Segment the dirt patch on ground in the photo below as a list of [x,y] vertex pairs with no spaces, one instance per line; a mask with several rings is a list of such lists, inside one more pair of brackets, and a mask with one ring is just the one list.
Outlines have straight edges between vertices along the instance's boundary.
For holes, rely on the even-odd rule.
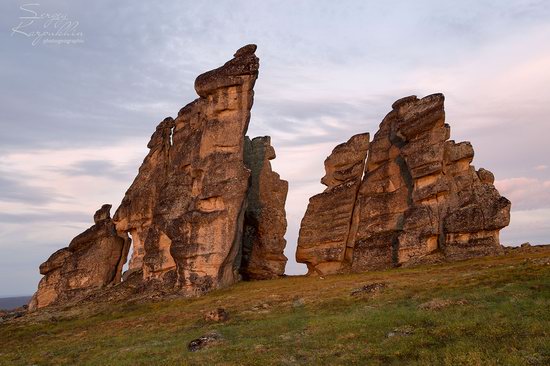
[[419,309],[424,310],[439,310],[452,306],[460,306],[467,305],[469,301],[462,299],[457,300],[441,299],[433,299],[429,301],[424,303],[423,303],[418,306]]
[[352,296],[357,296],[365,294],[371,294],[376,293],[387,287],[387,284],[379,282],[377,282],[373,283],[367,284],[359,288],[353,289],[350,294]]

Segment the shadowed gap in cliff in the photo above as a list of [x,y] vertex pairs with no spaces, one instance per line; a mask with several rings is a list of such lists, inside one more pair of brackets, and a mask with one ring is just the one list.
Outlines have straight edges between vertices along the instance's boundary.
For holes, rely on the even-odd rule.
[[127,255],[126,260],[122,268],[122,272],[121,281],[124,281],[126,277],[125,274],[128,271],[131,258],[132,258],[134,250],[133,240],[132,236],[130,232],[127,232],[128,236],[130,240],[130,247],[129,247]]

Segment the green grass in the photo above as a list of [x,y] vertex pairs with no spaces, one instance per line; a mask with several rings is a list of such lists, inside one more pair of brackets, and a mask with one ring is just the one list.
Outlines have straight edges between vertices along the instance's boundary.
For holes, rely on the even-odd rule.
[[[0,325],[0,365],[317,365],[550,365],[550,247],[527,251],[517,251],[501,257],[480,259],[441,265],[348,275],[320,277],[293,277],[277,280],[244,283],[194,299],[178,299],[152,303],[103,304],[72,309],[54,316],[49,310],[12,323]],[[223,335],[224,340],[215,346],[193,353],[187,351],[187,342],[214,329]],[[203,317],[204,312],[223,306],[230,314],[230,321],[220,324],[206,322]],[[384,282],[388,286],[376,293],[350,296],[351,290],[372,282]],[[441,309],[425,309],[419,305],[434,300],[447,300],[447,306]],[[304,306],[292,306],[298,297],[304,300]]]

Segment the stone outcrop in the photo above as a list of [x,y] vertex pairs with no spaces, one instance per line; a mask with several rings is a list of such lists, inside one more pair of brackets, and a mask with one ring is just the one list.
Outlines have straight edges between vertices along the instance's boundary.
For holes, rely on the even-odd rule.
[[350,261],[345,258],[352,252],[347,248],[353,244],[353,234],[356,230],[357,222],[353,222],[356,201],[359,188],[364,171],[366,158],[369,145],[369,133],[354,136],[345,143],[338,145],[324,162],[326,174],[320,181],[327,186],[324,192],[311,198],[300,228],[296,258],[298,262],[306,263],[310,272],[314,271],[320,273],[336,273],[342,271],[345,264]]
[[134,182],[128,191],[114,217],[117,228],[120,232],[129,232],[134,243],[134,253],[131,264],[134,271],[141,264],[144,280],[155,279],[163,280],[166,275],[175,277],[176,285],[185,293],[196,294],[234,283],[239,279],[240,256],[246,199],[250,174],[243,161],[244,137],[248,126],[253,99],[253,88],[258,75],[259,61],[254,54],[255,46],[247,46],[237,52],[234,59],[217,69],[201,75],[196,79],[195,88],[200,97],[180,110],[176,119],[168,118],[161,122],[148,145],[150,150]]
[[66,248],[61,249],[52,254],[48,260],[40,265],[40,273],[44,276],[39,283],[38,290],[31,300],[28,308],[32,310],[52,304],[61,302],[86,295],[93,291],[119,282],[122,266],[126,259],[127,247],[129,243],[125,238],[117,235],[115,226],[110,216],[111,205],[103,205],[94,216],[94,225],[84,232],[75,237]]
[[[66,274],[77,269],[88,274],[88,257],[74,256],[69,248],[56,253],[43,266],[41,273],[46,274],[36,295],[37,301],[35,308],[47,305],[62,297],[75,298],[68,292],[77,289],[94,289],[120,283],[122,268],[132,242],[133,250],[124,279],[139,279],[142,284],[140,291],[159,286],[187,296],[196,295],[234,283],[244,277],[252,279],[272,278],[283,275],[286,258],[284,254],[286,223],[284,208],[288,184],[272,171],[269,161],[275,154],[268,137],[245,141],[254,95],[253,88],[258,77],[259,61],[255,55],[256,45],[248,45],[236,51],[234,58],[221,67],[200,75],[195,82],[195,89],[199,97],[181,109],[176,118],[166,117],[157,127],[148,144],[149,152],[140,168],[137,176],[125,195],[112,220],[105,221],[102,227],[108,225],[110,242],[105,242],[108,229],[92,229],[74,239],[81,243],[84,235],[87,247],[101,246],[94,249],[97,267],[86,281],[73,284]],[[117,252],[117,258],[106,254]]]
[[286,243],[284,236],[287,226],[286,215],[284,207],[288,191],[288,182],[280,179],[280,175],[272,171],[270,160],[275,159],[276,155],[269,136],[251,139],[245,138],[245,163],[251,172],[251,183],[248,193],[248,202],[245,217],[241,273],[245,279],[268,279],[283,276],[287,259],[283,253]]
[[[255,45],[248,45],[236,51],[234,58],[221,67],[198,76],[194,84],[198,98],[181,109],[176,118],[168,117],[159,123],[148,144],[149,151],[112,220],[108,204],[95,213],[93,226],[73,239],[69,246],[54,253],[40,268],[43,278],[30,304],[31,310],[54,304],[65,304],[82,300],[121,299],[170,294],[193,296],[230,285],[241,279],[261,280],[283,276],[287,259],[284,254],[286,225],[285,204],[289,184],[272,170],[271,161],[276,156],[269,137],[249,138],[245,136],[249,123],[259,65]],[[444,95],[436,94],[424,98],[406,97],[395,102],[371,142],[369,133],[358,134],[336,147],[325,161],[324,192],[311,198],[301,226],[296,259],[307,264],[310,274],[346,273],[411,265],[436,260],[454,260],[500,253],[499,230],[509,224],[511,203],[494,189],[494,175],[486,169],[475,170],[471,163],[475,154],[470,143],[450,141],[450,128],[445,122]],[[127,272],[121,273],[131,251]]]
[[[322,273],[355,272],[415,264],[438,257],[443,260],[455,260],[500,253],[499,230],[508,225],[510,218],[510,202],[499,194],[493,185],[494,175],[486,169],[475,170],[471,163],[475,152],[469,142],[456,143],[450,139],[450,127],[445,123],[444,98],[440,93],[419,99],[414,96],[401,99],[392,104],[393,109],[384,119],[369,146],[363,177],[358,188],[356,175],[334,174],[339,171],[325,164],[327,173],[322,182],[329,187],[323,193],[312,198],[302,223],[296,258],[307,265],[310,273]],[[342,157],[335,158],[333,153],[326,161],[352,161],[363,154],[352,148],[346,150]]]

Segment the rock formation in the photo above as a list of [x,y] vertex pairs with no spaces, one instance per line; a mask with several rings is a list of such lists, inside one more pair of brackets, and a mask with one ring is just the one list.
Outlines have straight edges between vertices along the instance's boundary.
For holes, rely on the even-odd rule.
[[279,174],[273,172],[269,161],[276,158],[275,151],[271,145],[270,137],[257,137],[252,140],[245,138],[245,163],[251,172],[251,183],[248,193],[248,205],[245,214],[245,220],[241,272],[244,278],[251,279],[268,279],[283,276],[287,259],[283,253],[286,243],[284,236],[287,225],[284,207],[288,191],[288,182],[280,179]]
[[353,234],[356,229],[357,223],[353,222],[355,204],[362,177],[364,172],[365,162],[369,145],[369,133],[353,136],[348,142],[338,145],[324,162],[326,174],[320,181],[328,187],[324,192],[311,198],[301,225],[296,256],[298,262],[307,263],[310,271],[314,270],[320,273],[336,273],[343,270],[342,266],[351,261],[345,257],[350,255],[352,250],[347,248],[355,243]]
[[[284,207],[289,185],[272,170],[270,161],[276,157],[269,137],[246,138],[259,66],[255,45],[248,45],[236,51],[234,58],[219,68],[200,75],[194,83],[198,98],[181,109],[176,118],[166,117],[157,127],[148,144],[149,152],[114,216],[110,218],[110,205],[104,205],[94,216],[95,225],[73,239],[69,246],[54,253],[39,269],[43,277],[30,305],[31,310],[54,304],[64,304],[85,299],[121,299],[153,293],[159,296],[169,293],[191,296],[230,285],[241,279],[267,279],[283,276],[287,259],[284,255],[286,223]],[[311,199],[301,226],[296,259],[307,264],[310,273],[324,274],[361,271],[409,265],[435,259],[451,260],[500,253],[499,230],[509,224],[510,202],[499,195],[493,184],[494,178],[491,172],[471,166],[474,153],[470,143],[449,141],[450,129],[445,120],[442,94],[436,94],[420,99],[413,96],[397,100],[371,142],[368,133],[353,136],[350,140],[336,147],[325,161],[326,174],[320,181],[328,188]],[[121,273],[132,246],[128,272]]]
[[57,251],[45,262],[40,265],[40,273],[44,276],[39,283],[38,290],[30,301],[29,309],[34,310],[51,304],[86,295],[95,290],[119,282],[121,270],[126,258],[128,241],[118,235],[110,216],[111,205],[103,205],[94,216],[94,225],[84,232],[75,237],[68,246]]
[[322,194],[312,197],[302,222],[296,257],[298,261],[307,264],[310,273],[326,274],[351,271],[355,272],[414,264],[436,258],[454,260],[500,253],[499,230],[508,225],[510,218],[510,202],[499,194],[493,185],[494,176],[485,169],[476,170],[471,164],[475,153],[469,142],[456,143],[450,139],[450,126],[445,124],[444,97],[440,93],[420,99],[414,96],[403,98],[393,103],[393,110],[384,118],[367,151],[368,136],[362,135],[355,136],[345,144],[339,145],[325,163],[326,175],[321,182],[329,187]]
[[[276,157],[268,137],[245,141],[254,94],[253,89],[258,76],[259,60],[255,55],[256,45],[248,45],[238,50],[232,59],[220,68],[202,74],[195,80],[195,89],[199,98],[182,108],[175,119],[168,117],[158,125],[148,144],[150,150],[112,220],[106,219],[75,239],[68,248],[55,253],[41,268],[41,273],[46,274],[36,295],[36,308],[77,296],[73,290],[90,290],[120,283],[122,267],[128,254],[131,239],[133,250],[125,278],[138,278],[146,286],[154,283],[184,295],[196,295],[237,282],[243,276],[253,279],[273,278],[283,274],[286,261],[284,254],[286,223],[284,207],[288,185],[272,172],[269,160]],[[89,249],[90,254],[80,254]]]

